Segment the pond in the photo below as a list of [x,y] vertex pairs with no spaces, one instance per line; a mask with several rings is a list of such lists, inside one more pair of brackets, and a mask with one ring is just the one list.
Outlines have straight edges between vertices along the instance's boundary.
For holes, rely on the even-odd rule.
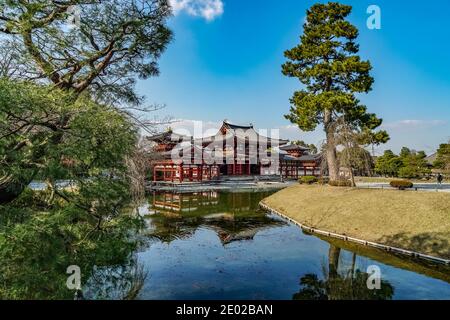
[[[450,299],[450,268],[389,254],[377,249],[371,249],[335,240],[316,237],[308,234],[296,226],[275,215],[262,211],[257,203],[272,192],[260,192],[210,192],[190,194],[155,194],[139,210],[146,222],[145,237],[149,239],[144,247],[137,254],[137,263],[141,265],[146,275],[137,295],[137,299]],[[370,290],[367,285],[367,279],[372,284],[377,283],[372,277],[373,269],[381,272],[378,289]]]

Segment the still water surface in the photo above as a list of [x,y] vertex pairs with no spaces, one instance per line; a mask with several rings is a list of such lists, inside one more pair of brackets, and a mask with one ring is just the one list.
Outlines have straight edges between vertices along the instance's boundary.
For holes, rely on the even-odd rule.
[[[143,266],[147,276],[137,298],[142,299],[450,299],[450,269],[441,266],[421,263],[401,257],[392,256],[378,250],[364,248],[328,239],[322,239],[309,235],[296,226],[287,222],[279,217],[259,209],[258,202],[272,192],[261,192],[211,192],[179,195],[173,194],[155,194],[140,210],[140,214],[145,216],[147,227],[145,234],[150,239],[137,255],[138,263]],[[381,290],[367,290],[368,267],[375,265],[380,268],[382,276]]]

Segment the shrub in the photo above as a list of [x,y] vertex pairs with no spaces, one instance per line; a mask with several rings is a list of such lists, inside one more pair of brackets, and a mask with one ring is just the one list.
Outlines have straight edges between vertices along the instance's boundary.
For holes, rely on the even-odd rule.
[[413,187],[413,183],[411,181],[405,180],[394,180],[390,182],[390,186],[402,190]]
[[302,176],[299,180],[300,183],[303,184],[313,184],[318,182],[318,178],[314,176]]
[[331,186],[342,187],[352,187],[352,182],[349,180],[335,180],[333,181],[329,181],[329,183],[327,183]]
[[416,178],[421,176],[421,173],[418,172],[417,168],[405,167],[403,167],[399,169],[398,176],[401,178]]
[[322,185],[324,185],[329,183],[329,178],[325,177],[321,177],[318,179],[318,183]]

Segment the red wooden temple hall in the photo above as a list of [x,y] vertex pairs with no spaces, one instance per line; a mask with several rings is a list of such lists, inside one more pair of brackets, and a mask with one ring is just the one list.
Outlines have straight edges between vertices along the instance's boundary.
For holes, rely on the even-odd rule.
[[197,139],[172,132],[171,130],[148,138],[154,145],[153,149],[158,155],[157,159],[153,161],[153,181],[175,182],[179,183],[210,180],[217,179],[221,176],[237,176],[282,175],[286,178],[295,178],[307,172],[303,163],[308,164],[308,168],[312,168],[313,173],[319,174],[318,166],[320,157],[311,157],[306,148],[300,149],[288,148],[288,140],[271,138],[260,135],[252,125],[245,126],[232,124],[225,120],[217,133],[213,136]]
[[313,176],[321,176],[321,164],[322,154],[310,154],[310,150],[309,148],[294,144],[289,145],[280,147],[280,173],[283,177],[288,178],[297,178],[308,175]]

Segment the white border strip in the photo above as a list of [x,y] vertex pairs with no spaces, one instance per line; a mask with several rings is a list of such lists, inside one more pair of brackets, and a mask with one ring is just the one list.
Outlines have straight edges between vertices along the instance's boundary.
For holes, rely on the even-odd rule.
[[450,265],[450,260],[436,257],[420,253],[417,252],[389,246],[377,243],[359,239],[347,236],[325,231],[314,228],[304,225],[300,223],[280,212],[271,208],[262,201],[259,204],[259,206],[266,210],[276,214],[298,226],[304,230],[309,231],[307,232],[323,235],[329,237],[337,238],[342,240],[357,243],[366,246],[374,247],[380,249],[382,249],[389,252],[398,253],[416,258],[419,258],[448,265]]

